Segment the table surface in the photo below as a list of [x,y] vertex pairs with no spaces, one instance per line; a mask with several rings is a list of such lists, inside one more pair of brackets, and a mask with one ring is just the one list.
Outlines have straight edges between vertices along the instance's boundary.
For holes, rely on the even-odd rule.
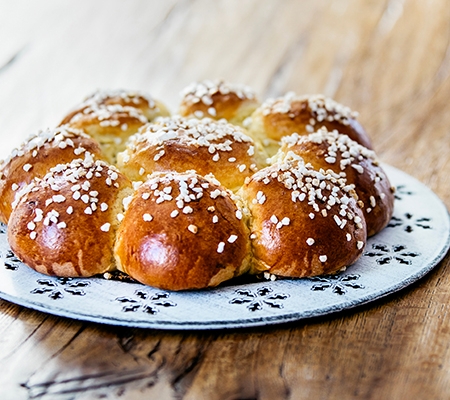
[[[279,1],[273,0],[99,1],[45,0],[33,2],[0,0],[0,159],[32,131],[56,125],[68,110],[96,88],[144,89],[176,110],[180,90],[192,81],[218,77],[252,86],[262,98],[281,95],[290,90],[300,93],[324,93],[358,111],[381,159],[424,182],[450,207],[450,113],[447,106],[450,93],[450,4],[445,0],[386,0],[374,1],[340,0]],[[289,324],[234,331],[176,332],[113,327],[55,317],[0,301],[0,398],[5,399],[93,399],[97,398],[214,399],[361,399],[448,398],[450,391],[450,260],[448,255],[431,273],[407,289],[376,302],[343,313]]]

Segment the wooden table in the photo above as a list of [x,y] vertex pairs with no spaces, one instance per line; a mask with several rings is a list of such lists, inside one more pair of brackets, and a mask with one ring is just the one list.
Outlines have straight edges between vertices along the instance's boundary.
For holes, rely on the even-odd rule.
[[[0,158],[32,131],[57,124],[67,110],[96,88],[122,88],[144,89],[176,109],[179,91],[193,80],[222,77],[232,82],[246,83],[256,89],[261,98],[279,95],[290,90],[300,93],[324,93],[358,110],[381,159],[423,181],[450,207],[450,4],[445,0],[389,0],[371,1],[341,0],[281,1],[271,0],[173,1],[141,0],[84,2],[71,0],[12,1],[2,0],[0,6]],[[450,399],[450,260],[448,256],[429,275],[407,289],[369,305],[335,315],[284,325],[235,331],[177,332],[120,328],[59,318],[0,301],[0,399],[92,399],[96,398],[163,399]]]

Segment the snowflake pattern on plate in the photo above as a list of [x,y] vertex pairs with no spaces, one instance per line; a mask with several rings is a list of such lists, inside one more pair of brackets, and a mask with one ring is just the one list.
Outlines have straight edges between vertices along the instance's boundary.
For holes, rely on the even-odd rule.
[[376,244],[372,244],[372,251],[365,251],[364,256],[376,258],[375,262],[379,265],[392,264],[390,263],[394,261],[400,264],[411,265],[414,258],[420,256],[420,253],[408,251],[406,245],[396,245]]
[[39,286],[31,291],[32,294],[42,295],[46,295],[52,299],[55,300],[64,298],[64,293],[67,293],[73,296],[85,296],[86,294],[84,288],[90,286],[90,281],[85,281],[75,280],[71,278],[60,278],[52,279],[38,279],[37,282]]
[[13,271],[17,271],[21,262],[10,249],[6,253],[5,257],[4,264],[5,269]]
[[236,289],[234,293],[238,296],[229,301],[230,304],[239,304],[237,305],[245,304],[247,305],[247,309],[252,312],[262,310],[266,306],[272,308],[279,309],[283,308],[282,301],[286,300],[289,296],[288,294],[280,293],[273,293],[272,289],[268,287],[262,287],[253,291],[248,289]]
[[420,228],[426,230],[433,229],[429,223],[432,219],[425,217],[421,217],[415,218],[413,214],[409,213],[405,213],[402,218],[397,217],[393,216],[390,222],[387,226],[387,228],[394,228],[400,226],[404,227],[403,228],[405,232],[412,233],[415,228]]
[[395,191],[394,196],[396,200],[403,200],[405,196],[410,196],[414,194],[415,193],[409,190],[408,190],[406,186],[402,184],[395,187]]
[[115,299],[115,301],[124,304],[122,308],[122,312],[135,312],[140,311],[144,313],[153,315],[159,312],[159,307],[175,307],[176,303],[166,299],[170,298],[170,294],[166,292],[160,292],[152,294],[146,291],[142,290],[136,290],[134,293],[135,298],[127,297],[119,297]]
[[311,287],[311,291],[323,291],[330,290],[334,293],[338,295],[343,295],[347,293],[348,289],[362,289],[365,287],[361,284],[354,282],[360,279],[360,275],[355,274],[353,275],[332,275],[316,277],[308,278],[311,282],[319,282]]

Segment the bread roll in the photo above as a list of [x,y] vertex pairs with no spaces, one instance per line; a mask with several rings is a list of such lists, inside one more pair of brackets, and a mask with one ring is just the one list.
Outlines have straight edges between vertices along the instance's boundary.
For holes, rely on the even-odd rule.
[[64,119],[62,123],[67,123],[77,114],[83,113],[87,109],[93,106],[96,107],[100,107],[112,105],[119,105],[125,107],[132,107],[141,111],[149,122],[160,116],[169,116],[170,113],[165,105],[161,101],[154,99],[148,94],[138,91],[129,91],[121,89],[116,90],[99,90],[87,97],[86,97],[84,101],[73,109]]
[[205,117],[211,118],[216,120],[225,119],[232,124],[243,126],[245,121],[254,111],[260,105],[253,90],[248,86],[236,84],[231,84],[222,80],[206,80],[201,82],[195,82],[186,87],[182,92],[182,99],[179,112],[181,116],[188,117],[195,117],[201,119]]
[[307,135],[324,126],[330,131],[336,129],[341,133],[346,134],[353,140],[370,149],[372,148],[370,140],[363,127],[357,120],[358,113],[345,106],[338,103],[333,100],[322,95],[313,95],[297,96],[291,92],[280,98],[266,100],[253,114],[249,134],[253,137],[264,141],[270,155],[275,154],[279,147],[279,142],[282,137],[296,133],[300,135]]
[[18,148],[13,150],[10,156],[1,163],[0,170],[0,221],[4,223],[8,222],[12,209],[12,204],[17,193],[18,193],[36,177],[41,178],[53,167],[61,163],[66,163],[78,158],[83,158],[86,152],[100,159],[104,157],[97,142],[81,131],[67,126],[62,126],[55,129],[49,129],[32,134]]
[[253,272],[267,272],[278,276],[291,277],[301,277],[335,273],[354,262],[361,256],[366,240],[366,227],[364,217],[353,196],[352,188],[343,186],[340,177],[330,171],[316,171],[305,165],[299,157],[291,153],[291,158],[286,157],[283,162],[272,165],[257,172],[243,187],[239,193],[246,202],[251,213],[250,224],[253,256],[254,254]]
[[282,138],[282,146],[280,152],[281,157],[291,151],[301,156],[306,163],[310,163],[315,169],[331,170],[338,174],[345,173],[346,185],[354,185],[355,191],[359,199],[358,203],[363,211],[367,226],[368,237],[374,235],[383,229],[389,222],[393,214],[394,202],[394,191],[374,152],[352,140],[346,135],[341,134],[336,131],[328,132],[324,126],[316,132],[305,136],[295,134]]
[[68,164],[60,164],[50,170],[42,180],[35,180],[26,187],[12,212],[8,226],[8,240],[12,250],[20,260],[40,273],[64,277],[88,277],[111,270],[115,266],[113,252],[116,231],[118,226],[117,214],[122,211],[122,199],[131,194],[132,190],[130,181],[115,168],[102,161],[96,161],[88,154],[84,160],[75,160]]
[[118,166],[132,181],[144,180],[147,175],[155,171],[173,171],[182,172],[193,169],[203,176],[212,173],[227,189],[235,190],[243,184],[246,177],[251,176],[264,161],[260,150],[251,138],[247,136],[244,129],[230,124],[224,121],[214,121],[206,118],[202,120],[175,117],[161,119],[142,128],[139,133],[130,138],[126,151],[118,155]]
[[115,249],[115,255],[119,269],[142,283],[167,290],[177,290],[196,289],[215,286],[226,280],[245,273],[249,267],[250,249],[248,231],[241,212],[232,199],[231,194],[216,181],[202,177],[194,172],[156,174],[140,186],[130,201],[118,233]]
[[124,150],[126,142],[129,136],[136,133],[140,127],[159,116],[166,115],[170,115],[163,104],[136,92],[130,92],[119,90],[115,91],[96,92],[89,97],[66,116],[61,123],[70,125],[72,127],[83,130],[97,141],[100,145],[105,155],[110,163],[115,163],[117,153]]

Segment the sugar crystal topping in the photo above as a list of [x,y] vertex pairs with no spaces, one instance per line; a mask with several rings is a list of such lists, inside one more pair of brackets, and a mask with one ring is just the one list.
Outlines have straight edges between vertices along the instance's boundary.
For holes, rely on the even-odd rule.
[[[214,101],[213,96],[216,94],[226,95],[231,93],[234,94],[241,99],[255,99],[255,92],[249,87],[245,85],[228,83],[223,80],[205,80],[200,82],[194,82],[189,85],[181,92],[181,96],[185,98],[188,101],[195,104],[201,102],[207,106],[213,105]],[[208,111],[210,115],[215,116],[215,109],[211,107],[213,111]]]
[[[282,144],[284,151],[288,150],[294,147],[310,143],[314,143],[326,146],[326,151],[323,157],[326,162],[331,165],[335,164],[339,166],[341,174],[347,174],[347,169],[351,168],[359,174],[363,174],[375,184],[387,178],[379,167],[379,161],[374,151],[370,150],[349,138],[347,135],[341,134],[336,130],[330,132],[324,126],[315,132],[308,135],[299,135],[295,133],[289,136],[282,138]],[[369,207],[365,209],[366,213],[370,213],[378,205],[375,196],[370,196],[367,200]],[[386,195],[380,191],[379,193],[380,199],[384,199]],[[370,174],[366,169],[366,165],[371,165],[371,169]],[[362,203],[360,207],[365,207]]]
[[131,106],[135,106],[139,105],[144,102],[146,102],[150,108],[155,108],[156,106],[155,102],[152,97],[148,94],[144,92],[140,91],[132,91],[120,89],[114,90],[106,90],[98,90],[88,97],[85,100],[82,104],[88,106],[92,104],[96,104],[98,105],[103,104],[109,100],[117,98]]
[[[219,197],[226,198],[230,198],[233,196],[231,192],[221,187],[216,187],[217,181],[210,177],[202,177],[196,174],[195,171],[188,171],[185,173],[153,173],[141,188],[141,191],[145,190],[146,197],[141,194],[137,196],[142,200],[152,202],[156,205],[160,205],[164,203],[169,203],[173,208],[170,212],[170,218],[184,218],[186,225],[185,229],[193,234],[200,233],[200,228],[193,222],[197,212],[206,212],[211,215],[209,220],[211,224],[217,224],[220,220],[227,221],[225,218],[220,218],[215,214],[216,206],[209,206],[203,210],[201,199],[206,196],[214,200]],[[238,239],[238,235],[232,233],[227,239],[228,243],[232,244]],[[239,204],[234,203],[236,207],[235,216],[238,219],[242,218],[242,211],[238,208]],[[143,213],[143,220],[150,222],[154,219],[147,218],[148,213]],[[225,243],[217,248],[224,250]],[[160,213],[153,213],[156,218]]]
[[[8,158],[3,161],[3,165],[6,166],[14,157],[21,157],[28,153],[31,153],[33,157],[36,157],[40,149],[45,146],[49,146],[63,149],[67,147],[70,147],[74,149],[74,154],[78,156],[86,150],[81,146],[75,147],[74,139],[79,137],[91,140],[89,136],[79,129],[72,128],[66,125],[65,125],[52,129],[41,130],[31,134],[25,140],[18,148],[13,149]],[[30,164],[26,164],[24,169],[26,170]]]
[[[153,200],[157,205],[166,202],[174,202],[176,207],[171,213],[171,217],[174,218],[178,216],[180,212],[186,214],[191,214],[195,210],[188,204],[199,200],[205,195],[205,191],[210,190],[209,195],[211,199],[230,196],[230,192],[222,188],[218,188],[211,190],[217,181],[212,181],[206,177],[200,177],[193,171],[189,171],[181,174],[175,173],[155,173],[150,175],[142,189],[146,191],[140,196],[144,200]],[[171,185],[175,184],[179,192],[176,196]]]
[[[77,159],[67,164],[60,164],[53,168],[41,179],[36,179],[22,189],[16,196],[13,207],[17,205],[21,198],[28,193],[38,191],[44,188],[50,189],[50,195],[45,201],[45,207],[51,209],[46,212],[40,208],[34,209],[33,219],[29,222],[27,226],[30,231],[30,238],[35,239],[37,236],[36,230],[37,224],[41,223],[48,226],[53,222],[60,229],[67,229],[67,222],[64,217],[75,212],[73,201],[79,202],[78,212],[91,215],[97,212],[103,213],[108,209],[108,205],[104,202],[100,201],[101,196],[95,187],[100,180],[104,179],[107,186],[119,187],[117,180],[119,176],[117,169],[102,161],[94,160],[90,154],[86,153],[85,159]],[[69,200],[73,205],[64,208],[62,214],[54,209],[52,205],[63,204]],[[108,222],[104,222],[99,229],[104,232],[109,232],[111,224]],[[70,188],[68,192],[67,188],[68,184]]]
[[[352,201],[352,194],[354,189],[354,185],[348,185],[344,178],[330,170],[325,171],[321,168],[318,172],[312,168],[310,164],[305,164],[303,160],[292,152],[288,152],[284,160],[261,170],[253,175],[252,180],[256,182],[261,182],[267,185],[275,180],[280,183],[292,193],[289,197],[293,203],[300,202],[306,202],[312,209],[309,215],[312,220],[316,215],[320,215],[325,218],[334,214],[333,219],[336,224],[343,230],[349,220],[353,220],[358,228],[362,228],[361,219],[348,204]],[[272,215],[269,220],[279,229],[290,224],[289,217]],[[263,204],[262,199],[265,201],[266,195],[263,188],[257,191],[257,192],[252,204]]]
[[364,173],[364,168],[359,163],[364,160],[370,160],[372,164],[376,166],[379,162],[374,151],[370,150],[349,138],[347,135],[341,134],[336,130],[328,131],[324,126],[315,132],[308,135],[300,135],[296,133],[282,138],[282,144],[288,149],[298,145],[310,142],[320,144],[324,143],[328,145],[324,158],[327,163],[331,164],[335,164],[340,157],[339,166],[343,172],[350,166],[360,173]]
[[[145,145],[156,146],[157,153],[154,159],[156,161],[165,156],[164,144],[170,141],[177,141],[188,146],[207,148],[212,160],[217,162],[221,157],[221,153],[229,153],[233,151],[233,147],[240,143],[246,144],[248,148],[246,153],[250,158],[254,153],[254,142],[249,136],[245,134],[244,130],[225,121],[216,121],[206,118],[201,120],[195,119],[189,119],[181,117],[167,117],[165,118],[160,118],[154,123],[145,125],[138,133],[130,137],[128,148],[130,152],[136,151],[140,145]],[[237,170],[242,173],[248,168],[246,164],[236,164]],[[230,163],[236,162],[236,158],[227,154],[222,157]],[[129,161],[129,157],[125,157],[124,162]]]
[[211,148],[211,152],[216,150],[225,151],[231,151],[233,142],[245,142],[253,144],[253,140],[246,134],[242,128],[230,124],[223,120],[217,121],[207,118],[201,120],[178,117],[166,117],[162,118],[158,118],[156,122],[145,126],[141,129],[139,133],[131,137],[131,145],[144,141],[155,145],[162,144],[167,140],[177,139],[191,145],[204,146]]
[[288,92],[283,97],[267,99],[261,107],[263,115],[268,115],[272,113],[288,114],[290,117],[293,110],[293,104],[306,103],[311,115],[309,123],[306,127],[310,132],[314,131],[313,126],[317,123],[327,120],[328,121],[337,121],[345,125],[348,125],[350,119],[357,119],[358,113],[332,99],[320,94],[314,95],[305,95],[299,96],[292,92]]
[[88,103],[81,111],[77,113],[71,118],[70,122],[76,122],[83,119],[87,115],[95,118],[99,121],[99,125],[104,127],[107,126],[117,126],[121,125],[121,118],[132,118],[144,124],[148,122],[147,117],[137,108],[130,106],[123,106],[119,104],[106,105],[94,103]]

